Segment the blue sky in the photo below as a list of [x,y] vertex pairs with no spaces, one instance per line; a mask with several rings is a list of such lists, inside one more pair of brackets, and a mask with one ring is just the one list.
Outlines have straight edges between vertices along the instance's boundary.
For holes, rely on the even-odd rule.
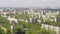
[[60,0],[0,0],[0,7],[38,7],[42,8],[49,7],[53,8],[60,7]]

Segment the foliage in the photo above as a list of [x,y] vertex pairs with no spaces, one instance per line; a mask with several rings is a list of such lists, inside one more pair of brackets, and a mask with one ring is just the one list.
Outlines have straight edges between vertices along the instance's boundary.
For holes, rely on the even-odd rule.
[[60,26],[60,23],[58,22],[54,22],[56,21],[50,22],[52,21],[48,20],[44,23],[47,24],[55,26]]
[[[41,28],[41,24],[37,23],[39,22],[33,23],[28,23],[20,21],[19,21],[17,25],[15,22],[13,24],[9,24],[11,23],[7,20],[5,19],[7,18],[0,18],[0,20],[6,20],[2,22],[0,22],[1,25],[2,23],[2,26],[6,27],[7,31],[7,33],[6,34],[11,34],[11,31],[10,26],[14,24],[15,25],[17,26],[17,29],[13,30],[13,33],[18,34],[23,34],[21,33],[26,34],[49,34],[47,33],[52,34],[56,34],[54,32],[50,30],[48,32],[45,28]],[[28,19],[31,18],[27,16],[29,15],[16,15],[16,18],[18,18]],[[5,31],[0,29],[1,33],[0,31],[1,34],[5,34],[4,32]],[[45,22],[48,24],[53,24],[51,23],[53,22],[49,23],[50,21],[49,20]],[[58,25],[56,24],[52,23],[55,25]],[[24,31],[24,29],[25,29],[25,30]]]
[[18,20],[19,18],[24,19],[29,19],[31,17],[28,15],[15,15],[15,16]]
[[3,29],[0,28],[0,34],[6,34]]

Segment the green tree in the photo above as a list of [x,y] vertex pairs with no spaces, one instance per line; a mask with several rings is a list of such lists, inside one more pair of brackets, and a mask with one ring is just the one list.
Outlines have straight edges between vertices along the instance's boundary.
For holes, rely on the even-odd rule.
[[3,29],[0,28],[0,34],[6,34]]

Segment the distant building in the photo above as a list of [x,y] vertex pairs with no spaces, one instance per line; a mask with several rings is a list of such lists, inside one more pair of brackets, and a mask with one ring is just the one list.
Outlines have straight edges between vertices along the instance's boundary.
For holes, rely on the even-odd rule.
[[9,16],[8,19],[10,22],[11,25],[12,23],[13,22],[19,23],[18,22],[18,21],[14,16],[13,18]]
[[36,23],[37,22],[37,18],[30,18],[30,23]]
[[24,15],[28,13],[27,10],[24,10],[23,13]]
[[60,17],[56,17],[55,20],[55,22],[60,22]]

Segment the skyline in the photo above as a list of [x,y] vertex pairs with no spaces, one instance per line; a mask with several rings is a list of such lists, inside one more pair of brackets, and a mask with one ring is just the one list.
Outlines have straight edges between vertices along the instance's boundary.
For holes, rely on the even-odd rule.
[[60,8],[60,4],[59,6],[60,0],[0,0],[0,7],[33,7],[46,8]]

